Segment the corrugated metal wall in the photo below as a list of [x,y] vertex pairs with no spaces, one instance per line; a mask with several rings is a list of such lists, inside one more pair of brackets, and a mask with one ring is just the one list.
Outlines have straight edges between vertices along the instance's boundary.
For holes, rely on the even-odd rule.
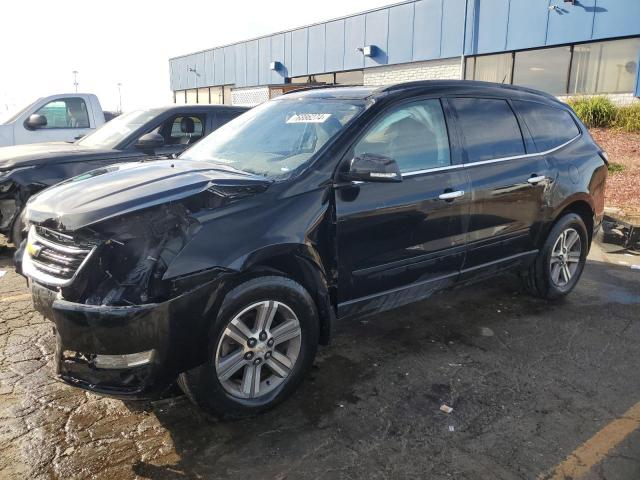
[[[234,84],[240,87],[282,83],[289,77],[459,56],[462,52],[465,4],[468,12],[465,54],[469,55],[530,48],[640,34],[640,0],[578,0],[574,6],[561,0],[417,0],[253,40],[170,59],[171,90],[179,90],[204,86]],[[379,51],[375,57],[366,57],[355,49],[365,45],[375,45]],[[273,61],[281,62],[283,69],[271,72],[268,65]]]

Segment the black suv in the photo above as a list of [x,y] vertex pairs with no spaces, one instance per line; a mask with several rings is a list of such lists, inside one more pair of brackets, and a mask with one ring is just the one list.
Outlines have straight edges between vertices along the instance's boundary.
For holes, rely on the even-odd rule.
[[77,175],[109,164],[141,160],[147,158],[167,158],[182,152],[205,136],[233,118],[245,112],[248,108],[216,105],[173,105],[129,112],[115,118],[87,136],[73,143],[55,142],[21,145],[0,148],[0,233],[17,246],[21,242],[24,226],[22,211],[29,197],[40,190]]
[[18,267],[30,280],[36,308],[55,323],[58,344],[57,375],[72,385],[127,399],[154,395],[176,379],[193,402],[221,416],[238,416],[268,409],[292,392],[312,363],[318,345],[329,342],[334,319],[379,312],[428,297],[436,291],[510,270],[518,272],[532,293],[551,300],[571,292],[580,277],[595,229],[602,220],[607,158],[569,108],[549,95],[528,89],[477,82],[435,81],[411,83],[375,89],[360,87],[315,89],[291,93],[265,103],[230,122],[174,160],[110,166],[65,182],[34,197],[27,206],[29,237],[17,255]]

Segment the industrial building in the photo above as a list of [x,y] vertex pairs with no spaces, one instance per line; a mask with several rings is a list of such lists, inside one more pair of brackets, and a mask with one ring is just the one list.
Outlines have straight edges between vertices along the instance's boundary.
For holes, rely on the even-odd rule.
[[640,0],[419,0],[404,2],[345,17],[189,54],[170,59],[170,82],[176,103],[220,103],[252,106],[301,85],[335,84],[380,85],[414,80],[463,78],[515,84],[537,88],[561,97],[579,95],[606,94],[619,104],[634,102],[640,95],[639,64],[640,56]]

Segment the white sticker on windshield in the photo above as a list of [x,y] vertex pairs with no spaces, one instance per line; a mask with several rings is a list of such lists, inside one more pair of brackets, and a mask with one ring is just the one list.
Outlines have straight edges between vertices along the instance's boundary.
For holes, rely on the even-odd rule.
[[303,114],[295,114],[288,119],[286,123],[323,123],[332,115],[328,113],[305,113]]

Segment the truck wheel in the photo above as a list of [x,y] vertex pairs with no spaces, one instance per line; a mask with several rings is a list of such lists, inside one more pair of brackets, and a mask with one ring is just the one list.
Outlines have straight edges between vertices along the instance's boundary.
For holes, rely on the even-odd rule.
[[580,216],[573,213],[569,213],[560,218],[552,228],[534,263],[523,276],[525,286],[533,295],[550,300],[559,298],[571,292],[578,282],[584,268],[588,251],[588,235],[584,222]]
[[11,232],[11,236],[10,240],[13,244],[15,248],[18,248],[24,238],[24,232],[25,228],[24,219],[24,209],[17,214],[12,226]]
[[247,281],[230,291],[225,297],[210,330],[208,345],[208,361],[204,364],[179,375],[178,383],[186,395],[198,406],[220,418],[240,418],[256,414],[271,408],[287,397],[294,391],[313,362],[318,345],[319,321],[315,305],[309,293],[300,285],[291,279],[275,276],[266,276]]

